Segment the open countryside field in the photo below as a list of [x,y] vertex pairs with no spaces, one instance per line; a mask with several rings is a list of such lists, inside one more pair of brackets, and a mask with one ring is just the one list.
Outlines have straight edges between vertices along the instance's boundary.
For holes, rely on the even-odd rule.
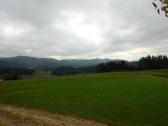
[[61,77],[55,77],[51,76],[45,77],[32,78],[15,81],[8,81],[0,82],[0,104],[8,104],[30,108],[35,108],[53,113],[68,115],[81,118],[93,120],[111,125],[132,126],[168,126],[168,70],[158,70],[156,71],[128,72],[118,72],[98,74],[93,74],[73,76]]

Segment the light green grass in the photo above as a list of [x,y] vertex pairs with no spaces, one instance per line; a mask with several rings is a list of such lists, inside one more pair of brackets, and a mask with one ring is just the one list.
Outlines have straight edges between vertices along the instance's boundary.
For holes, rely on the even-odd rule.
[[168,70],[160,70],[158,71],[130,72],[119,72],[99,74],[92,74],[75,76],[63,77],[44,77],[36,79],[32,79],[13,81],[0,82],[0,103],[4,103],[11,104],[28,107],[33,107],[52,112],[60,113],[88,119],[91,119],[109,124],[116,124],[118,123],[124,126],[168,126]]

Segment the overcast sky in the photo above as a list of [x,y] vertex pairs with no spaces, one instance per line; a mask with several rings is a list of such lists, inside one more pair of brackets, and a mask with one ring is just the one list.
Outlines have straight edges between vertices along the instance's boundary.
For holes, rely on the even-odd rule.
[[61,59],[67,59],[76,58],[80,59],[87,58],[101,58],[120,59],[135,60],[143,56],[150,54],[156,55],[159,54],[168,54],[168,18],[158,15],[156,11],[151,4],[152,0],[127,0],[124,4],[124,0],[0,0],[0,57],[5,57],[22,55],[40,57],[49,57]]

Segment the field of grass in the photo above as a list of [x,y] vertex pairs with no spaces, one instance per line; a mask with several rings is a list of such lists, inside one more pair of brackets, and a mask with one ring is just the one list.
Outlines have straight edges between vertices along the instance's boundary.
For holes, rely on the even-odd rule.
[[67,115],[94,120],[102,122],[109,124],[119,124],[125,126],[168,126],[168,70],[160,70],[156,71],[130,72],[120,72],[97,74],[80,75],[76,76],[62,77],[45,77],[31,78],[22,80],[14,81],[8,81],[0,82],[0,103],[12,104],[20,106],[30,107],[37,108],[51,112],[64,114]]

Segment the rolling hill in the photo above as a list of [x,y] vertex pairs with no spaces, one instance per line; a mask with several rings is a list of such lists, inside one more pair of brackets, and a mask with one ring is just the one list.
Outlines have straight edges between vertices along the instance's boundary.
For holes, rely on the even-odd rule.
[[42,69],[50,69],[55,68],[61,66],[80,67],[91,66],[94,66],[100,63],[108,62],[111,60],[109,59],[72,59],[60,60],[49,58],[39,58],[24,56],[18,56],[16,57],[12,57],[0,58],[0,68],[14,68],[18,67],[25,68]]

